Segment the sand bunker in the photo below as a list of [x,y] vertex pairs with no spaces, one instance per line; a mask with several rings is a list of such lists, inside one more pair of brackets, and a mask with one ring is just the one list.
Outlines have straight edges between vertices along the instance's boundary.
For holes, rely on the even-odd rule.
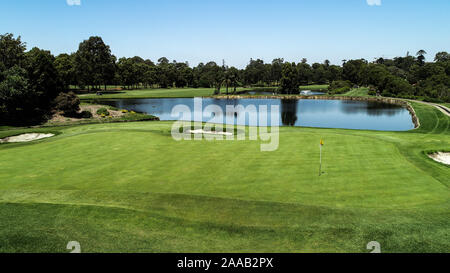
[[53,134],[46,134],[34,133],[30,133],[28,134],[24,134],[16,136],[8,137],[1,139],[0,138],[0,143],[13,143],[28,142],[41,139],[52,137],[55,135]]
[[188,133],[193,134],[204,134],[215,135],[219,135],[232,136],[233,134],[234,133],[224,132],[207,131],[200,129],[198,130],[192,130],[188,131]]
[[445,152],[437,152],[439,153],[430,154],[429,157],[438,162],[448,165],[450,165],[450,154],[449,152],[443,153]]

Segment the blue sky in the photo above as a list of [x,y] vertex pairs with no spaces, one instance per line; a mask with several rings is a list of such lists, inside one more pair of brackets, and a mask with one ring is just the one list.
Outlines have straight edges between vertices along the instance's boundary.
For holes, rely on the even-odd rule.
[[160,56],[165,56],[171,60],[188,61],[191,65],[212,60],[221,63],[223,58],[229,66],[245,67],[250,58],[260,58],[268,62],[277,57],[283,57],[288,61],[300,61],[304,56],[310,62],[322,62],[325,58],[340,65],[342,59],[365,58],[369,60],[379,56],[392,57],[424,49],[429,53],[428,58],[432,59],[437,51],[450,51],[450,0],[235,0],[24,0],[5,0],[0,2],[0,33],[13,33],[21,36],[30,48],[34,46],[50,50],[54,54],[77,51],[78,43],[92,35],[101,36],[111,47],[113,54],[119,57],[131,57],[136,55],[156,61]]

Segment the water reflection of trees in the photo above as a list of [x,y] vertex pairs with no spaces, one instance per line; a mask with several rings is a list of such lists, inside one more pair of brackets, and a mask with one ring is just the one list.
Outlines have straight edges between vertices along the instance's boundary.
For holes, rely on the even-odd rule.
[[295,126],[296,123],[298,119],[297,113],[298,105],[298,100],[281,100],[281,116],[283,125],[288,126]]
[[341,106],[341,110],[345,113],[352,113],[350,114],[359,113],[364,113],[370,116],[380,116],[384,115],[388,116],[392,116],[396,115],[400,113],[404,110],[401,106],[391,104],[376,102],[371,102],[351,101],[347,101],[343,100]]

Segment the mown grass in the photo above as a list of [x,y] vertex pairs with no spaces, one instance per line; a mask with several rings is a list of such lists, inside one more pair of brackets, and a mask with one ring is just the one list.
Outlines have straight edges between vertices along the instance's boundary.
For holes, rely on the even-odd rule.
[[303,86],[300,86],[300,90],[304,90],[319,91],[323,91],[328,89],[329,85],[307,85]]
[[344,96],[361,97],[371,97],[368,95],[369,89],[367,88],[355,88],[344,94],[340,94],[335,96]]
[[[450,168],[429,159],[423,152],[427,150],[450,150],[450,119],[432,107],[413,103],[422,125],[419,129],[408,132],[388,132],[284,127],[280,129],[280,146],[277,152],[260,153],[260,141],[174,141],[170,134],[172,122],[145,122],[75,126],[52,129],[60,133],[57,137],[26,144],[0,144],[0,252],[66,252],[67,241],[79,241],[84,252],[367,252],[366,246],[369,241],[380,241],[383,252],[448,252],[450,248],[450,201],[449,186]],[[321,138],[325,139],[323,175],[318,177],[318,143]],[[0,137],[24,131],[51,130],[45,129],[0,130]]]
[[[214,95],[214,88],[176,88],[172,89],[150,89],[128,90],[119,91],[109,94],[99,95],[93,94],[79,95],[80,99],[84,100],[103,99],[118,99],[127,98],[131,99],[148,98],[184,98],[203,97],[210,96]],[[225,94],[226,90],[222,87],[221,94]],[[241,91],[246,90],[245,88],[238,88],[237,91]],[[232,90],[230,87],[229,91],[231,95]]]
[[[117,91],[102,95],[92,94],[87,94],[79,95],[80,99],[85,102],[95,102],[95,100],[108,99],[133,99],[156,98],[182,98],[205,97],[209,97],[214,95],[214,88],[175,88],[171,89],[148,89],[126,90]],[[300,90],[326,91],[329,85],[308,85],[306,86],[300,86]],[[248,88],[241,87],[236,90],[237,93],[245,91],[257,91],[274,90],[277,88],[260,88],[262,87]],[[220,95],[226,94],[226,89],[222,87]],[[230,88],[228,93],[231,95],[234,89]]]

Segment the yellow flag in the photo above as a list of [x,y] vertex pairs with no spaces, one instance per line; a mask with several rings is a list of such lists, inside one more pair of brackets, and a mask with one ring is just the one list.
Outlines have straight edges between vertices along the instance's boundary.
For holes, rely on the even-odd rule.
[[320,145],[324,146],[322,145],[324,145],[324,141],[322,139],[320,142]]

